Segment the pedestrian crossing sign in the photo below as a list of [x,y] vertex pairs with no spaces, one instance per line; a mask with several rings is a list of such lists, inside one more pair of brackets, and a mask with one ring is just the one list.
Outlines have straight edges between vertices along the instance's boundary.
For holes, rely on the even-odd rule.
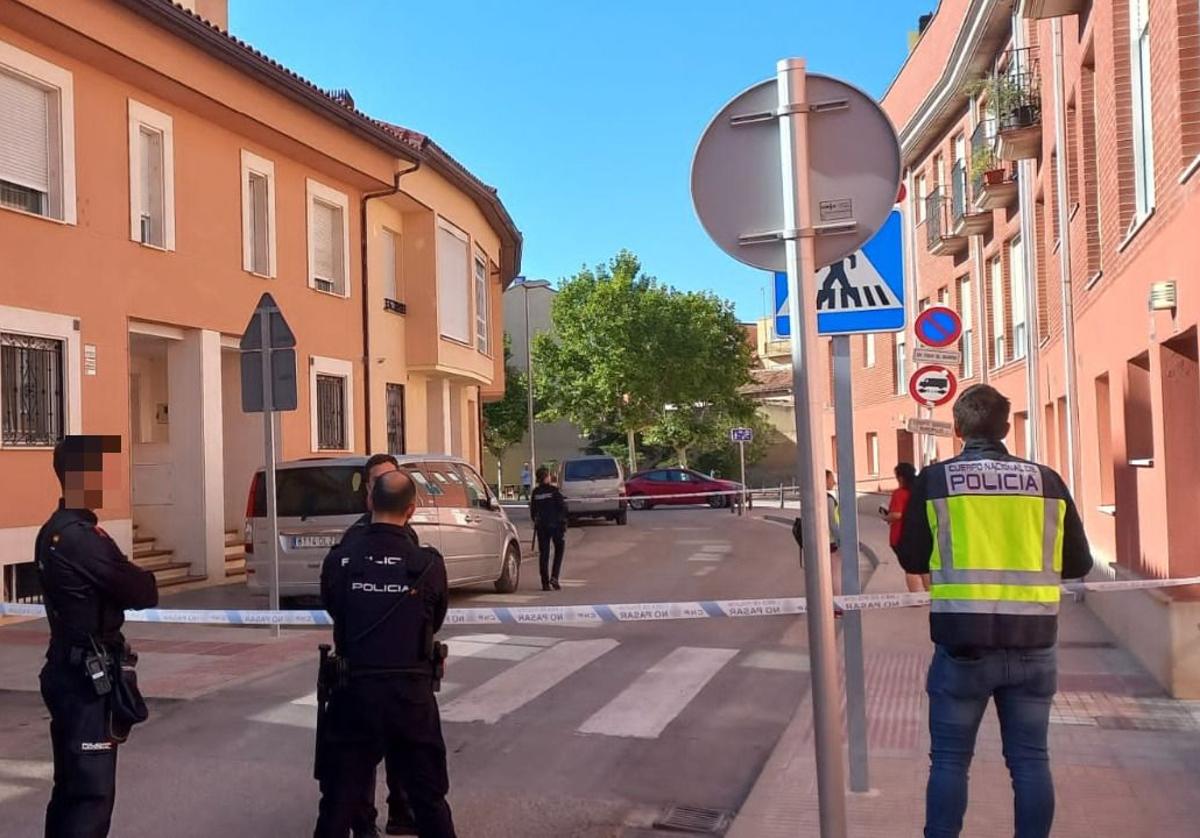
[[[860,250],[841,260],[818,270],[815,285],[818,333],[822,336],[902,331],[906,326],[901,213],[894,208],[882,228]],[[776,330],[777,336],[786,337],[791,334],[788,310],[786,273],[776,273]]]

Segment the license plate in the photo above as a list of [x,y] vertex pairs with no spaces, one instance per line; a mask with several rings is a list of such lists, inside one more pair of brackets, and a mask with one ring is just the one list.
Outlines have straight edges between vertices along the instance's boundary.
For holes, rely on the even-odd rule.
[[340,540],[337,536],[327,535],[306,535],[302,536],[295,536],[292,541],[292,547],[295,549],[309,549],[320,548],[329,549],[335,546]]

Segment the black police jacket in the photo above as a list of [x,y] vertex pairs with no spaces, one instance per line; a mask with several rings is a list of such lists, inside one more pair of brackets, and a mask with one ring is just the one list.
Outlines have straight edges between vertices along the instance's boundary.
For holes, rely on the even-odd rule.
[[[343,534],[338,546],[346,545],[349,540],[360,537],[366,533],[372,522],[372,512],[363,513],[363,515],[347,528]],[[411,525],[406,524],[403,528],[410,536],[413,540],[419,543],[419,538],[416,532]]]
[[561,528],[566,521],[568,516],[567,502],[565,498],[557,487],[549,484],[541,484],[532,491],[530,498],[530,512],[532,521],[537,528],[551,530]]
[[50,651],[89,646],[92,639],[105,646],[118,647],[125,643],[120,631],[124,621],[124,610],[155,607],[159,601],[155,575],[131,563],[110,536],[99,527],[94,513],[85,509],[68,509],[60,499],[59,508],[39,531],[35,543],[35,556],[51,631]]
[[373,522],[360,535],[345,540],[325,557],[321,575],[322,603],[334,621],[334,638],[338,653],[349,663],[351,672],[374,669],[417,670],[429,664],[429,643],[442,626],[448,607],[448,584],[444,558],[434,549],[420,546],[411,528]]

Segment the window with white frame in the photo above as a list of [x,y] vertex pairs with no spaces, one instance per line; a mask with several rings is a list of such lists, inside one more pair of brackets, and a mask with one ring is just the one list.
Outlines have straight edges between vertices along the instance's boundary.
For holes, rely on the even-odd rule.
[[1147,216],[1155,205],[1153,131],[1150,40],[1149,0],[1130,0],[1131,54],[1131,77],[1133,124],[1135,195],[1136,214],[1133,223],[1137,224]]
[[917,200],[916,213],[916,222],[918,225],[926,221],[926,217],[928,190],[927,182],[925,174],[921,173],[916,176],[916,196]]
[[489,312],[488,287],[488,265],[486,256],[480,252],[476,250],[474,262],[475,329],[477,351],[488,355],[489,349],[488,316]]
[[309,280],[310,286],[319,291],[345,297],[349,297],[349,204],[347,196],[312,179],[307,179]]
[[437,253],[438,306],[439,329],[442,336],[458,342],[471,345],[471,294],[468,238],[466,234],[442,219],[439,225]]
[[880,463],[879,440],[877,432],[867,432],[866,439],[868,474],[877,476],[880,472]]
[[64,340],[5,332],[0,332],[0,426],[2,430],[2,442],[5,447],[45,447],[55,445],[65,434],[65,405],[66,377],[64,367]]
[[1013,325],[1012,347],[1014,360],[1026,357],[1028,349],[1027,344],[1028,335],[1026,313],[1026,292],[1024,250],[1021,238],[1017,236],[1009,243],[1010,265],[1010,296],[1011,314],[1010,319]]
[[398,302],[403,302],[402,285],[400,278],[401,238],[399,234],[389,228],[382,228],[380,238],[382,254],[382,265],[383,293],[386,300]]
[[974,335],[973,312],[972,284],[968,275],[959,279],[958,298],[958,310],[962,326],[962,339],[961,343],[962,359],[962,375],[965,380],[974,376]]
[[146,245],[167,250],[175,250],[173,159],[173,119],[168,115],[130,99],[128,103],[130,187],[130,240]]
[[869,368],[875,366],[876,362],[876,336],[872,333],[864,334],[864,366]]
[[248,272],[267,277],[275,277],[277,273],[276,250],[275,174],[273,162],[243,149],[241,153],[241,175],[243,242],[243,268]]
[[0,207],[59,220],[71,224],[76,222],[73,106],[73,77],[70,72],[0,41],[0,142]]
[[902,331],[895,334],[893,366],[894,370],[894,385],[896,394],[902,395],[907,393],[906,350],[906,334]]
[[1006,343],[1004,305],[1002,260],[997,255],[992,261],[990,267],[990,303],[992,334],[992,367],[1001,367],[1005,362],[1005,349]]
[[311,442],[313,451],[344,451],[353,450],[353,362],[312,356],[310,360],[310,402]]

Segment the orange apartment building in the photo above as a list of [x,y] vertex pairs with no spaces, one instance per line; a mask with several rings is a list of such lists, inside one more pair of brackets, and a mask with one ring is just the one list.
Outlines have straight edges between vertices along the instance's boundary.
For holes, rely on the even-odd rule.
[[278,415],[279,457],[285,459],[379,450],[444,452],[480,462],[480,405],[503,386],[501,293],[520,268],[521,237],[495,191],[477,179],[428,137],[361,114],[348,94],[324,92],[227,33],[227,0],[0,0],[0,343],[1,473],[0,556],[7,597],[27,586],[34,534],[59,497],[49,451],[63,433],[117,434],[122,438],[123,490],[101,513],[106,528],[124,549],[158,572],[161,582],[222,579],[234,572],[250,477],[263,461],[262,416],[241,412],[238,340],[261,294],[271,292],[297,336],[298,410]]
[[[906,188],[906,264],[911,313],[934,302],[957,308],[964,323],[960,388],[986,381],[1010,396],[1015,414],[1009,449],[1057,468],[1073,487],[1103,578],[1200,576],[1200,368],[1197,343],[1200,170],[1200,4],[1188,0],[942,0],[883,100],[901,139]],[[952,457],[958,444],[948,438],[914,438],[903,426],[917,411],[905,392],[914,340],[912,333],[854,338],[856,463],[862,490],[890,486],[894,463]],[[1089,604],[1175,696],[1200,697],[1200,588],[1088,596]],[[934,416],[950,421],[949,405]]]

